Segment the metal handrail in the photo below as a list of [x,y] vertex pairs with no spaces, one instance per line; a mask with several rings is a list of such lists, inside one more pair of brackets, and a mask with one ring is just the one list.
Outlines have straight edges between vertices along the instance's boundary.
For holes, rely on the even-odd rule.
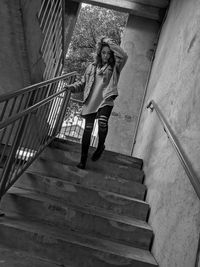
[[190,181],[198,197],[200,200],[200,182],[198,178],[193,170],[189,161],[183,150],[180,145],[178,140],[172,130],[167,121],[163,115],[157,104],[156,104],[154,100],[152,100],[148,103],[147,108],[148,108],[152,111],[155,109],[157,115],[160,120],[160,121],[163,126],[164,130],[166,133],[175,150],[176,153]]
[[60,80],[63,80],[70,77],[71,76],[77,75],[77,72],[76,71],[63,75],[38,83],[25,87],[19,90],[17,90],[7,93],[0,95],[0,102],[7,101],[5,100],[12,98],[10,97],[15,97],[20,95],[26,93],[30,92],[37,88],[41,88],[39,89],[42,90],[42,87],[49,84],[53,83]]
[[39,155],[43,150],[58,134],[61,128],[70,98],[71,91],[65,88],[65,84],[69,84],[74,82],[77,74],[75,71],[52,79],[29,86],[17,91],[0,96],[0,165],[1,169],[0,182],[0,199]]

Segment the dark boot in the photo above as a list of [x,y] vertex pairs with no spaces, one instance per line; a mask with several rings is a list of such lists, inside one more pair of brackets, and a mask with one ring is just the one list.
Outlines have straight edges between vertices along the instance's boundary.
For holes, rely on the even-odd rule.
[[87,154],[83,154],[81,155],[81,159],[79,163],[78,165],[77,163],[77,167],[80,169],[85,169],[87,160]]
[[96,150],[93,154],[91,158],[92,161],[96,161],[99,160],[102,154],[105,149],[105,145],[101,146],[100,147],[98,146]]

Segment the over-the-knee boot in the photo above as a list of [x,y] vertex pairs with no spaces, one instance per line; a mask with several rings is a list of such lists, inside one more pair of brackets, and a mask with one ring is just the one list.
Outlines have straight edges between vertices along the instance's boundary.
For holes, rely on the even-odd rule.
[[89,155],[86,154],[81,154],[81,158],[79,164],[78,162],[77,167],[81,169],[85,169],[87,160],[87,156]]
[[79,164],[76,166],[81,169],[85,169],[88,155],[88,152],[90,144],[91,135],[93,127],[92,125],[88,125],[90,126],[86,126],[86,127],[83,134],[82,143],[81,154],[81,158]]
[[96,150],[93,154],[91,158],[92,161],[96,161],[100,158],[102,154],[105,149],[105,145],[104,145],[108,130],[108,128],[107,123],[101,123],[100,121],[99,126],[99,134],[98,132],[99,138],[98,145]]

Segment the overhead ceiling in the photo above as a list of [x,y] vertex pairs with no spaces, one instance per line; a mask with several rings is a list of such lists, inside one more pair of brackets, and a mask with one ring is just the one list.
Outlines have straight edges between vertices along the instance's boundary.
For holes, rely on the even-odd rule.
[[73,1],[77,2],[90,4],[112,9],[123,12],[129,13],[138,16],[149,18],[155,20],[159,20],[160,22],[161,18],[162,20],[163,10],[168,7],[169,3],[169,0],[73,0]]

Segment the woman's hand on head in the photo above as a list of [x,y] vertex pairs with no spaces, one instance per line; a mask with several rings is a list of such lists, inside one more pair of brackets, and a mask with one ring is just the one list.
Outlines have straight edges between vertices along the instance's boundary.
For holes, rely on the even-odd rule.
[[108,43],[112,42],[114,41],[110,38],[106,37],[103,38],[103,43],[105,43],[110,44]]

